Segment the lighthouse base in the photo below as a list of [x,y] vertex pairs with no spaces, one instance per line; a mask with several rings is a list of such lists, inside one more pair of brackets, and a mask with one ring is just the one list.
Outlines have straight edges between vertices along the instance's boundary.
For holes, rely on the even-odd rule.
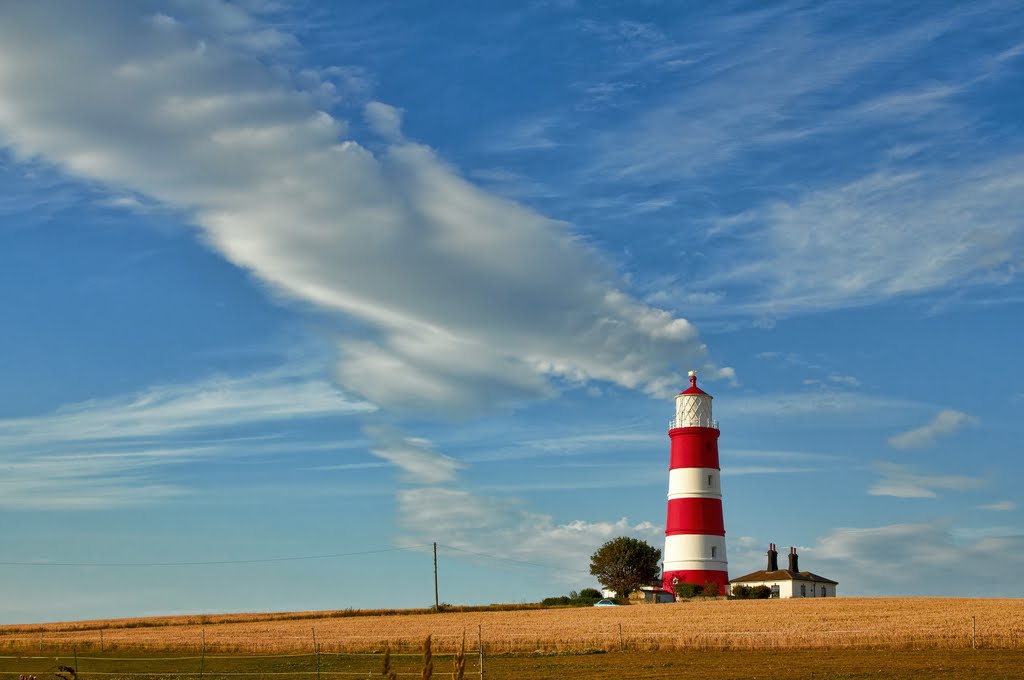
[[673,579],[678,583],[688,583],[703,587],[705,593],[710,595],[710,590],[717,585],[717,595],[724,596],[728,594],[729,583],[727,572],[718,570],[677,570],[665,572],[663,576],[663,585],[666,590],[675,593]]

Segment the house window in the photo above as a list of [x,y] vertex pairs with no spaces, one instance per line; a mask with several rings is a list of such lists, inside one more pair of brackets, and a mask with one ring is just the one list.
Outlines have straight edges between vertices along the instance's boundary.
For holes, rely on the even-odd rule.
[[771,587],[771,598],[780,598],[780,588],[778,584],[773,584]]
[[806,584],[801,584],[801,597],[806,597]]

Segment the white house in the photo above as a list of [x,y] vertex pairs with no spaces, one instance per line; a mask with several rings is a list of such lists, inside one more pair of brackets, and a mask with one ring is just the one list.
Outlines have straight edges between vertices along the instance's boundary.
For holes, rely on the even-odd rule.
[[751,587],[764,586],[771,588],[773,598],[830,597],[836,597],[837,582],[807,571],[798,571],[798,556],[795,548],[790,548],[788,569],[779,569],[775,544],[770,544],[767,569],[755,572],[730,580],[730,588],[739,585]]

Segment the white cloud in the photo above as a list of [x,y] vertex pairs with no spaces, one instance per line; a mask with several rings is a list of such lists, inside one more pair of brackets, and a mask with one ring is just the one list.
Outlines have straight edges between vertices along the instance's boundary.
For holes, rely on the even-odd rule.
[[701,376],[710,380],[726,380],[733,388],[739,385],[735,370],[731,367],[717,367],[705,364],[701,372]]
[[[249,53],[261,27],[234,8],[159,30],[131,5],[42,7],[8,3],[0,12],[0,63],[18,63],[18,69],[0,68],[0,138],[22,158],[44,158],[81,178],[191,212],[209,244],[234,263],[254,273],[273,293],[346,315],[364,326],[357,335],[340,337],[337,376],[344,385],[383,406],[405,410],[465,413],[520,399],[550,396],[559,382],[607,381],[657,394],[678,381],[676,363],[704,360],[705,350],[690,323],[625,295],[599,256],[561,223],[483,191],[462,179],[428,147],[394,139],[377,156],[353,140],[343,141],[345,124],[316,108],[317,92],[304,91],[279,68],[269,68]],[[379,103],[367,112],[385,132],[396,132],[397,113]]]
[[402,121],[402,113],[399,109],[381,102],[372,101],[365,106],[365,114],[368,122],[373,130],[382,137],[396,141],[402,139],[401,125]]
[[1016,502],[1008,500],[1004,500],[977,506],[978,509],[1003,512],[1016,510],[1018,506]]
[[526,512],[513,502],[489,497],[482,497],[460,489],[432,487],[422,487],[398,492],[404,532],[399,541],[400,545],[418,546],[434,540],[450,548],[484,556],[529,562],[553,568],[553,578],[568,583],[578,582],[589,563],[589,557],[603,542],[622,535],[632,535],[660,548],[664,538],[664,529],[649,522],[630,523],[625,517],[616,521],[590,522],[578,520],[559,524],[549,515]]
[[1011,531],[996,535],[987,532],[958,541],[956,529],[945,519],[924,522],[861,528],[838,528],[819,538],[813,547],[802,549],[801,567],[840,581],[841,592],[852,595],[901,595],[911,592],[918,594],[955,596],[1014,596],[1018,591],[1020,570],[1024,565],[1024,536]]
[[428,441],[405,436],[391,428],[380,426],[367,426],[364,432],[374,440],[374,446],[369,450],[372,454],[396,466],[405,473],[406,480],[413,483],[426,485],[437,484],[454,480],[457,470],[464,466],[457,461],[434,450]]
[[868,494],[876,496],[889,496],[903,498],[938,498],[937,490],[967,491],[984,487],[988,482],[984,479],[962,475],[925,474],[915,472],[911,466],[889,463],[878,463],[874,467],[881,476],[869,489]]
[[923,448],[932,445],[940,436],[951,434],[964,426],[975,425],[979,422],[977,418],[963,412],[949,409],[944,409],[928,424],[890,437],[888,442],[891,447],[900,449],[913,448]]

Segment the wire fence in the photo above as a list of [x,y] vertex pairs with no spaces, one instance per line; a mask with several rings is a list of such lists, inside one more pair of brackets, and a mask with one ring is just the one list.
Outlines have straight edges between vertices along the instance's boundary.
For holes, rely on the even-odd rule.
[[[41,636],[0,634],[0,648],[20,647],[20,651],[0,652],[0,680],[40,680],[61,677],[71,680],[123,678],[163,680],[169,678],[210,680],[258,677],[303,680],[357,677],[383,677],[385,649],[395,678],[421,677],[425,662],[424,639],[414,634],[395,635],[383,642],[367,636],[350,636],[344,643],[353,647],[352,651],[327,651],[318,640],[312,650],[268,653],[214,652],[207,648],[202,630],[198,653],[180,649],[175,652],[146,653],[147,647],[118,644],[116,630],[105,630],[102,643],[112,645],[98,652],[98,631],[88,631],[97,638],[91,652],[83,649],[85,631],[48,631]],[[976,617],[953,626],[903,627],[899,636],[876,627],[835,628],[812,635],[791,631],[722,631],[674,633],[609,622],[566,645],[566,640],[552,640],[549,627],[477,626],[475,630],[448,631],[438,622],[439,634],[431,634],[433,652],[429,655],[435,677],[485,678],[487,655],[510,650],[527,650],[533,654],[593,653],[607,651],[638,651],[666,649],[716,649],[759,650],[780,648],[969,649],[1024,649],[1024,630],[1011,628],[1003,630],[988,626],[979,634]],[[459,648],[463,649],[463,675],[457,675],[455,662]]]
[[440,615],[421,628],[400,622],[388,627],[382,619],[372,623],[381,630],[326,630],[311,626],[305,636],[289,635],[266,626],[226,633],[224,623],[209,627],[220,632],[208,635],[206,626],[179,626],[172,635],[160,627],[0,633],[1,658],[115,658],[136,659],[143,654],[172,653],[174,659],[208,658],[248,658],[299,659],[314,655],[378,656],[388,649],[394,654],[413,655],[420,653],[426,635],[431,635],[434,652],[453,656],[463,646],[468,654],[520,652],[539,653],[675,649],[813,649],[859,647],[894,648],[981,648],[1024,649],[1024,627],[1002,626],[990,619],[980,628],[976,616],[945,625],[911,625],[872,623],[866,625],[787,628],[782,620],[773,628],[718,630],[696,624],[685,629],[652,628],[649,621],[580,619],[578,626],[554,626],[544,621],[522,624],[495,622],[470,625]]
[[[162,680],[168,678],[226,679],[258,677],[304,680],[355,677],[382,677],[385,650],[396,678],[422,677],[424,638],[414,634],[392,634],[387,637],[353,634],[337,640],[311,632],[311,650],[259,654],[211,649],[201,629],[194,652],[182,646],[171,650],[119,642],[116,629],[98,631],[46,631],[40,635],[0,634],[0,680],[77,680],[122,678]],[[438,633],[431,633],[432,664],[437,677],[485,678],[487,655],[514,652],[541,655],[582,654],[604,652],[696,649],[717,650],[828,649],[1024,649],[1024,629],[987,627],[979,633],[975,616],[956,625],[903,627],[898,631],[869,627],[850,627],[793,634],[767,630],[745,630],[669,632],[611,621],[572,639],[552,635],[550,627],[528,626],[477,625],[474,629],[449,630],[438,620]],[[459,648],[463,650],[463,676],[453,675]],[[250,647],[260,647],[259,640],[252,640]]]
[[[89,678],[200,678],[204,679],[257,677],[312,679],[382,676],[383,654],[321,654],[296,655],[210,655],[188,656],[111,656],[104,655],[32,656],[0,655],[0,680],[49,680],[59,675],[70,679],[85,680]],[[424,658],[419,654],[391,653],[390,670],[398,677],[420,677]],[[434,655],[431,662],[438,677],[451,677],[454,657],[449,655]],[[473,657],[464,664],[464,678],[483,677],[481,661]],[[67,668],[75,668],[74,674],[68,673]]]

